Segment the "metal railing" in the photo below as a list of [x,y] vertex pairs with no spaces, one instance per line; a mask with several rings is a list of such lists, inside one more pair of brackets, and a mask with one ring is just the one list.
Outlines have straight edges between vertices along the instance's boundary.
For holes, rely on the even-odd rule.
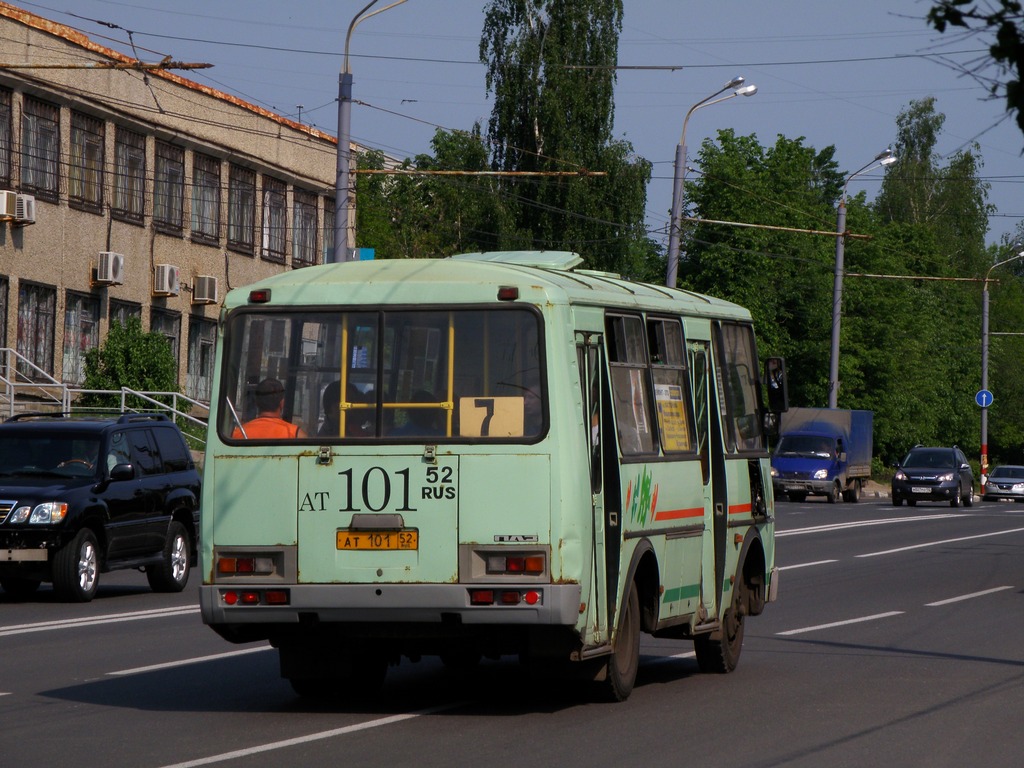
[[[186,437],[200,445],[205,445],[205,440],[194,432],[206,429],[209,413],[209,404],[176,392],[140,391],[125,387],[115,390],[99,390],[71,387],[58,381],[13,349],[0,347],[0,406],[8,418],[24,410],[86,413],[90,411],[111,410],[111,406],[84,406],[75,404],[84,395],[106,395],[116,399],[119,412],[163,412],[176,421],[194,425],[198,430],[186,430]],[[32,375],[26,374],[25,369],[31,371]]]

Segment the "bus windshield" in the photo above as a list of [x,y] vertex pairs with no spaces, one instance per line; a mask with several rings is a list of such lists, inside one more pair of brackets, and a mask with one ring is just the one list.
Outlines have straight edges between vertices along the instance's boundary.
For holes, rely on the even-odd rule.
[[373,311],[268,310],[235,312],[226,325],[219,432],[225,440],[406,441],[492,440],[531,441],[542,436],[546,413],[539,320],[536,311],[523,307]]

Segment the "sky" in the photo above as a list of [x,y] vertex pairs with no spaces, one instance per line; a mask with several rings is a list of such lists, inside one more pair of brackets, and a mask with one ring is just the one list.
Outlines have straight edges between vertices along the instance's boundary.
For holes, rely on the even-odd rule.
[[[851,175],[896,141],[897,117],[914,100],[931,96],[946,119],[936,149],[941,159],[977,144],[983,180],[990,185],[989,202],[996,206],[986,242],[999,243],[1016,230],[1024,215],[1024,136],[1002,103],[962,70],[986,55],[986,40],[948,32],[940,36],[925,21],[931,0],[745,0],[626,0],[620,44],[615,100],[615,137],[629,141],[637,154],[653,163],[646,220],[651,238],[666,244],[675,154],[687,110],[738,75],[759,88],[755,96],[734,98],[696,111],[688,122],[685,140],[691,167],[701,143],[726,128],[771,147],[780,135],[820,151],[832,144],[841,171]],[[348,26],[370,0],[48,0],[13,4],[81,31],[99,43],[149,62],[163,58],[212,64],[213,68],[177,73],[336,135],[338,82]],[[353,84],[352,140],[402,159],[431,151],[430,140],[437,128],[465,130],[488,121],[491,107],[478,54],[486,0],[409,0],[359,23],[348,45]],[[850,181],[849,193],[876,196],[882,171],[871,171]],[[379,0],[372,10],[386,7],[390,0]]]

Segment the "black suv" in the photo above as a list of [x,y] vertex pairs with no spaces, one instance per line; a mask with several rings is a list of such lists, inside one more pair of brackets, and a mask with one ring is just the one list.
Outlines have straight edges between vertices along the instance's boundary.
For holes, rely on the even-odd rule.
[[973,472],[962,450],[957,447],[925,447],[920,445],[913,447],[898,465],[892,481],[891,498],[894,506],[900,506],[905,499],[909,506],[915,505],[917,501],[948,501],[952,507],[973,505],[974,479]]
[[22,597],[32,594],[43,581],[51,582],[59,599],[83,603],[95,597],[100,572],[126,568],[144,569],[153,590],[173,593],[184,589],[196,555],[200,477],[183,436],[174,422],[162,414],[133,414],[83,417],[67,415],[22,414],[0,424],[0,585],[10,595]]

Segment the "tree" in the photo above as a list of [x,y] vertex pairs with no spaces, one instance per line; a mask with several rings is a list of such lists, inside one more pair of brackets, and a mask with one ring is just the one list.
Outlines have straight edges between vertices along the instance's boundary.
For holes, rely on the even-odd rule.
[[[505,202],[500,195],[493,177],[472,175],[489,169],[489,158],[477,123],[470,132],[437,130],[432,140],[433,155],[422,154],[402,162],[393,174],[362,174],[357,177],[357,192],[360,202],[357,212],[357,242],[364,247],[374,247],[377,258],[438,258],[461,252],[491,250],[502,247],[512,223]],[[384,170],[388,164],[382,152],[372,151],[360,156],[360,169]],[[419,174],[415,171],[457,171],[455,176]]]
[[984,75],[985,62],[965,71],[987,87],[993,96],[998,96],[1001,89],[1005,91],[1007,112],[1016,113],[1016,121],[1020,129],[1024,132],[1024,86],[1021,81],[1024,74],[1024,36],[1021,25],[1024,18],[1024,10],[1019,0],[993,0],[983,3],[972,0],[940,0],[929,12],[927,17],[930,24],[942,34],[950,27],[962,28],[972,35],[989,36],[994,38],[989,47],[989,53],[998,70],[998,76],[994,78]]
[[[698,224],[685,231],[680,269],[680,285],[737,302],[752,311],[763,354],[786,356],[791,373],[791,398],[795,405],[822,405],[826,398],[835,240],[830,237],[756,228],[744,228],[713,224]],[[835,204],[842,187],[842,178],[835,163],[833,146],[819,152],[797,141],[778,136],[774,146],[764,148],[754,136],[737,136],[732,130],[722,130],[715,141],[706,140],[699,151],[700,177],[687,183],[688,213],[702,219],[824,231],[834,231]]]
[[[978,416],[972,400],[980,378],[980,285],[939,279],[917,283],[904,281],[885,290],[889,298],[884,316],[863,319],[865,337],[890,350],[889,358],[877,358],[871,380],[876,421],[881,427],[875,441],[893,460],[914,443],[958,444],[970,454],[980,452]],[[971,151],[958,152],[943,167],[935,151],[945,117],[935,111],[933,98],[912,101],[897,119],[896,162],[888,168],[874,210],[878,221],[877,268],[867,264],[864,271],[938,278],[981,278],[992,262],[983,242],[988,224],[987,185],[979,180],[980,159]]]
[[[112,322],[105,343],[100,347],[93,348],[87,351],[85,361],[85,381],[82,388],[92,390],[117,391],[123,387],[146,392],[177,392],[177,364],[166,338],[159,333],[142,331],[141,322],[138,318],[130,317],[125,324]],[[113,404],[109,396],[87,395],[81,401],[82,406],[109,406]]]
[[643,223],[650,163],[635,156],[629,142],[612,139],[614,113],[613,90],[623,10],[622,0],[491,0],[486,7],[480,50],[481,61],[487,65],[486,88],[495,99],[487,131],[494,170],[552,172],[592,170],[608,173],[605,178],[544,176],[501,181],[498,186],[508,203],[512,222],[507,238],[518,247],[573,249],[584,255],[589,267],[637,275],[649,271],[650,250]]

